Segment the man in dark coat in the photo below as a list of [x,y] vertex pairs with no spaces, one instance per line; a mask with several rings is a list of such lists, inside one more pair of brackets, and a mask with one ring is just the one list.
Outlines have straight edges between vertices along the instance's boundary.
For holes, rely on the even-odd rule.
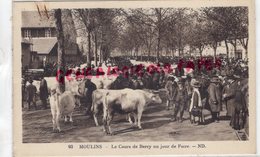
[[39,89],[40,99],[42,101],[42,105],[44,109],[47,109],[47,102],[48,96],[49,96],[47,83],[43,76],[42,75]]
[[36,109],[37,111],[35,98],[37,90],[36,86],[32,84],[33,82],[33,81],[31,78],[29,81],[30,84],[26,87],[27,93],[27,99],[28,107],[29,111],[31,108],[31,104],[32,102],[35,108],[35,111]]
[[177,91],[175,97],[175,102],[174,115],[172,120],[174,120],[172,121],[178,120],[178,122],[182,122],[183,120],[183,115],[186,105],[188,97],[188,94],[186,88],[184,88],[184,80],[182,79],[181,78],[178,82],[178,87],[176,91]]
[[209,104],[212,117],[212,121],[215,122],[219,122],[219,114],[221,110],[222,102],[221,98],[221,94],[220,81],[218,77],[216,76],[214,76],[211,80],[211,82],[208,88],[208,93],[209,93],[208,97],[208,102]]
[[92,94],[97,88],[95,84],[89,79],[87,79],[85,83],[85,98],[86,102],[85,100],[86,110],[86,114],[89,112],[92,104]]
[[223,95],[223,99],[227,101],[227,106],[231,106],[230,109],[231,115],[230,126],[235,129],[238,130],[242,129],[244,127],[241,122],[242,121],[241,117],[245,114],[246,110],[246,101],[244,96],[241,90],[241,86],[238,79],[239,79],[238,76],[229,76],[228,83],[229,81],[229,88],[225,91],[227,92]]

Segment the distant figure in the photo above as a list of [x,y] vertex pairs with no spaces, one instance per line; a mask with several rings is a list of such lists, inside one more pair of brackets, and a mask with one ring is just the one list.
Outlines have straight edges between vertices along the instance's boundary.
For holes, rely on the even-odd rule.
[[190,119],[192,124],[199,124],[199,122],[203,121],[202,112],[202,106],[201,95],[199,91],[200,85],[200,83],[196,80],[195,80],[191,82],[192,88],[193,86],[193,91],[191,99],[191,103],[189,109],[190,115]]
[[219,122],[219,114],[221,110],[222,103],[221,96],[220,81],[218,77],[217,76],[213,76],[215,77],[212,77],[211,82],[208,88],[209,98],[208,100],[209,104],[212,117],[212,122]]
[[89,112],[92,105],[92,96],[93,90],[94,92],[97,88],[95,84],[89,79],[87,79],[85,83],[85,96],[86,102],[85,100],[86,104],[85,103],[86,107],[86,114],[88,114],[88,112]]
[[174,115],[172,120],[174,121],[178,120],[178,122],[182,122],[183,120],[183,114],[186,106],[188,95],[186,88],[184,88],[184,80],[180,79],[178,82],[178,86],[176,94],[175,102]]
[[244,95],[244,94],[241,90],[240,80],[239,82],[240,77],[235,75],[230,75],[228,79],[229,85],[229,87],[223,95],[223,99],[227,101],[227,106],[231,107],[230,108],[231,117],[230,124],[231,127],[236,130],[239,130],[244,128],[244,122],[243,118],[247,110],[246,101]]
[[32,84],[33,82],[33,81],[31,78],[29,81],[30,84],[26,87],[27,93],[28,94],[27,97],[28,108],[30,111],[31,107],[31,103],[34,105],[35,109],[36,110],[37,110],[36,106],[36,102],[35,98],[37,90],[36,86]]
[[169,110],[172,108],[173,108],[174,98],[174,90],[172,89],[176,88],[174,86],[174,79],[173,75],[169,75],[166,82],[165,88],[167,92],[167,96],[166,109]]
[[40,99],[42,103],[43,109],[47,109],[47,102],[48,96],[49,96],[47,83],[43,76],[42,75],[39,89]]

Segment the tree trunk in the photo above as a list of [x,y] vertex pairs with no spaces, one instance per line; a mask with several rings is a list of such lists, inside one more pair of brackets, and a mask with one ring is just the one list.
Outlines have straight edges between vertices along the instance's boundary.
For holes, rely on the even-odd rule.
[[102,63],[101,59],[102,57],[102,45],[101,43],[100,47],[99,60],[100,63]]
[[244,58],[248,58],[248,38],[244,39],[240,39],[240,42],[244,49],[245,49],[245,53],[246,57]]
[[[98,61],[98,56],[96,55],[98,55],[97,51],[98,51],[97,36],[97,35],[96,31],[94,36],[95,44],[95,54],[94,58],[95,62],[95,66],[98,66],[97,59]],[[100,60],[99,59],[99,61],[100,61]]]
[[148,60],[150,60],[151,47],[151,44],[148,48]]
[[178,52],[179,58],[181,55],[181,49],[179,47]]
[[159,61],[160,47],[160,32],[159,32],[157,46],[157,50],[156,57],[157,63]]
[[214,51],[214,63],[216,60],[216,53],[218,42],[214,42],[212,46],[212,47]]
[[234,48],[234,53],[236,59],[237,44],[237,41],[236,40],[238,39],[233,40],[235,41],[231,41],[231,45],[232,44]]
[[56,9],[54,14],[56,21],[57,36],[58,44],[58,72],[60,72],[59,77],[58,75],[59,89],[62,94],[65,90],[65,80],[64,75],[65,77],[64,58],[64,37],[62,24],[61,15],[62,17],[61,9]]
[[87,64],[90,64],[91,66],[91,33],[92,32],[88,31],[88,49],[87,60]]
[[214,63],[216,60],[216,53],[217,47],[212,48],[214,49]]
[[159,61],[160,49],[161,35],[161,22],[162,20],[161,9],[160,7],[157,13],[158,13],[157,19],[158,17],[157,21],[158,19],[158,37],[157,46],[157,50],[156,59],[158,63]]
[[227,40],[225,38],[225,43],[227,56],[227,62],[229,65],[229,49]]

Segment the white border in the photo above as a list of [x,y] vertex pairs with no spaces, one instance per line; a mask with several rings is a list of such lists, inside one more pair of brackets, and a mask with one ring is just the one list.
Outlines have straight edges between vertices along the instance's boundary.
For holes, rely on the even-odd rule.
[[0,156],[3,157],[7,157],[12,156],[12,98],[11,94],[12,88],[12,66],[11,62],[12,58],[12,22],[11,20],[12,2],[11,0],[0,0],[0,24],[1,22],[0,29]]
[[[11,23],[12,23],[11,19],[12,13],[12,4],[11,0],[0,0],[0,47],[0,99],[0,156],[7,157],[12,155],[12,100],[12,96],[11,92],[12,86],[11,80],[12,76],[12,62],[11,64],[12,56],[12,27]],[[256,0],[256,52],[251,52],[256,54],[256,67],[260,66],[260,35],[259,26],[260,28],[260,1]],[[259,121],[260,117],[259,112],[260,114],[260,107],[258,103],[260,100],[260,95],[259,91],[260,87],[259,82],[256,82],[257,88],[257,97],[256,101],[257,105],[257,110],[256,114],[257,118],[257,148],[257,154],[260,155],[259,148],[260,136],[259,138],[260,123]],[[260,73],[258,68],[256,68],[256,78],[259,78]],[[16,0],[21,1],[23,0]]]

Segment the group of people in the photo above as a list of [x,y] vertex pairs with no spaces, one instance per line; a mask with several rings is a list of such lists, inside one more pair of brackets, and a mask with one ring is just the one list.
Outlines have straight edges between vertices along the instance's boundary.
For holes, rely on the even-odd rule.
[[[33,85],[33,79],[29,78],[29,80],[25,79],[22,80],[22,108],[24,108],[24,102],[27,102],[28,108],[30,110],[32,109],[32,105],[37,111],[37,109],[36,103],[38,95],[40,99],[42,104],[42,109],[47,109],[48,107],[48,103],[49,93],[50,95],[48,88],[47,82],[44,78],[44,76],[41,76],[40,79],[40,83],[39,92],[37,92],[37,89],[35,85]],[[26,85],[28,80],[29,84],[30,85]]]
[[211,113],[211,121],[218,123],[220,120],[220,112],[225,109],[226,112],[225,119],[230,119],[230,126],[236,130],[239,130],[248,127],[248,78],[241,77],[242,75],[236,72],[234,72],[224,76],[219,75],[207,76],[200,76],[188,75],[184,77],[177,78],[172,75],[168,76],[165,87],[167,91],[167,109],[173,109],[173,114],[172,121],[183,122],[183,114],[186,109],[189,113],[191,123],[198,124],[203,124],[205,121],[203,111],[208,109]]
[[[229,117],[231,127],[237,130],[245,128],[248,128],[248,71],[244,71],[237,62],[231,62],[228,66],[219,68],[218,67],[207,73],[198,73],[195,68],[193,73],[186,75],[173,73],[167,74],[161,71],[161,73],[144,71],[141,73],[120,73],[116,80],[111,84],[110,89],[122,89],[126,88],[139,89],[151,89],[156,90],[164,88],[166,92],[166,109],[172,111],[172,121],[184,122],[183,115],[185,111],[189,112],[191,123],[196,125],[205,123],[205,119],[203,114],[205,110],[209,110],[211,113],[211,121],[218,123],[221,119],[220,112],[226,109],[226,115],[225,119]],[[23,92],[23,99],[25,102],[26,100],[30,111],[32,105],[36,108],[36,100],[35,100],[37,91],[36,87],[32,84],[34,80],[30,79],[29,80],[30,85],[26,86],[26,80],[23,81],[22,90],[27,92]],[[82,100],[81,98],[82,104],[86,104],[88,113],[90,110],[93,91],[97,89],[97,86],[90,80],[85,81],[86,95]],[[39,97],[42,103],[43,108],[46,109],[48,102],[47,102],[49,95],[47,83],[43,76],[40,79]],[[138,68],[138,64],[134,67]]]

